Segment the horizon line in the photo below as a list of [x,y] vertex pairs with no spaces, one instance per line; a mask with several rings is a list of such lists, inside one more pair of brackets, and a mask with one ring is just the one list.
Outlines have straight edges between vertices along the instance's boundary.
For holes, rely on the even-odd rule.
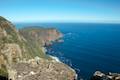
[[82,23],[95,24],[120,24],[120,22],[81,22],[83,21],[79,22],[49,22],[51,21],[47,22],[35,21],[23,22],[25,21],[21,22],[23,21],[17,22],[18,21],[13,21],[11,22],[16,24],[17,23]]

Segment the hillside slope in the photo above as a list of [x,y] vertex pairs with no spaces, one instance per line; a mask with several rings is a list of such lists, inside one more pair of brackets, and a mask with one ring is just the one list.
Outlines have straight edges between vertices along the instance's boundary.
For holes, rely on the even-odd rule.
[[38,29],[32,29],[34,28],[25,29],[19,30],[21,31],[16,30],[15,26],[9,21],[4,18],[0,16],[0,76],[5,77],[12,80],[74,80],[76,77],[76,72],[66,65],[60,62],[58,62],[53,59],[47,55],[45,53],[44,46],[45,44],[49,44],[50,42],[62,37],[61,33],[55,29],[42,29],[44,28]]

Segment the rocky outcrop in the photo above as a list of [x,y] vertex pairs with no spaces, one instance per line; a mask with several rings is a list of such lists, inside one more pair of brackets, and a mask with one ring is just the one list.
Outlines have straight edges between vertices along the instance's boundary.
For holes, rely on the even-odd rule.
[[[15,74],[14,73],[14,78],[17,78],[14,80],[74,80],[75,78],[75,71],[73,74],[73,71],[66,65],[62,63],[57,63],[59,62],[53,61],[45,60],[41,58],[39,58],[37,62],[36,59],[29,60],[28,62],[22,62],[18,63],[14,66],[13,67],[16,71],[13,72],[17,74]],[[16,72],[17,70],[17,73]]]
[[50,29],[41,28],[37,29],[29,28],[20,30],[20,32],[17,30],[13,24],[4,18],[0,16],[0,80],[4,78],[4,79],[17,80],[73,80],[77,77],[75,77],[76,74],[74,70],[73,70],[68,66],[60,62],[58,62],[53,59],[49,56],[45,54],[45,50],[44,45],[51,42],[56,40],[61,37],[62,37],[62,35],[58,30],[51,28],[53,29],[48,28]]
[[108,74],[105,74],[99,71],[96,71],[91,79],[92,80],[120,80],[120,74],[118,73],[113,73],[109,72]]
[[20,62],[18,61],[22,58],[22,54],[21,49],[19,45],[14,43],[5,43],[3,49],[2,48],[1,53],[5,55],[7,59],[8,63],[7,65],[11,66],[14,62],[17,63],[15,62]]

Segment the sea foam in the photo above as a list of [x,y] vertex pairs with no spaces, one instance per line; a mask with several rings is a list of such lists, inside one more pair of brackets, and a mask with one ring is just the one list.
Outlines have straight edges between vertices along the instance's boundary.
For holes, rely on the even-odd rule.
[[52,56],[50,55],[51,58],[57,62],[61,63],[61,62],[58,57],[54,56]]

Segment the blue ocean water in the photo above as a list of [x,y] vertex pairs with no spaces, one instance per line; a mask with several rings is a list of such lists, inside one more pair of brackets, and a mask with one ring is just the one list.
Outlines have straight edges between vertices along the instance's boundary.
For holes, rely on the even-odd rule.
[[16,25],[18,29],[27,26],[37,26],[50,27],[54,27],[61,31],[64,35],[63,40],[65,41],[62,43],[54,43],[52,46],[48,47],[48,54],[50,54],[57,57],[62,61],[70,66],[75,69],[78,74],[78,78],[80,79],[81,77],[87,80],[92,76],[95,71],[98,70],[105,72],[120,72],[120,24],[101,24],[83,23],[18,23],[20,24],[16,24]]

